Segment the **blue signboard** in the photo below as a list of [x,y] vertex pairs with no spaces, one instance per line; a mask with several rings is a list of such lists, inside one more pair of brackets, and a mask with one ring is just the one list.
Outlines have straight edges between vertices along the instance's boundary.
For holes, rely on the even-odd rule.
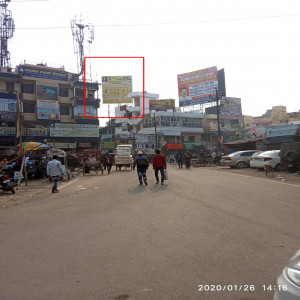
[[68,73],[63,71],[56,71],[49,69],[42,69],[31,67],[23,66],[19,66],[18,68],[18,72],[24,76],[39,78],[55,80],[68,81]]
[[288,125],[284,126],[279,126],[271,128],[267,131],[267,133],[268,137],[283,136],[291,136],[296,134],[298,130],[299,126],[300,125]]

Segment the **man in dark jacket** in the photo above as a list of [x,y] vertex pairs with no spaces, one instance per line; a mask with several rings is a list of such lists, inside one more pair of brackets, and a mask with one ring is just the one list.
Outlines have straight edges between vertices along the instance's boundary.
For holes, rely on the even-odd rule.
[[144,156],[143,155],[142,151],[140,151],[139,150],[138,155],[134,160],[133,166],[133,170],[134,170],[136,165],[137,167],[137,172],[139,181],[139,185],[143,186],[143,179],[145,185],[148,185],[147,180],[146,173],[149,166],[149,162],[147,158]]
[[164,183],[165,176],[164,171],[167,167],[166,160],[165,156],[160,154],[160,150],[156,150],[156,154],[153,158],[152,162],[153,166],[154,171],[155,169],[156,184],[159,184],[159,178],[158,173],[160,170],[161,176],[161,185],[165,184]]

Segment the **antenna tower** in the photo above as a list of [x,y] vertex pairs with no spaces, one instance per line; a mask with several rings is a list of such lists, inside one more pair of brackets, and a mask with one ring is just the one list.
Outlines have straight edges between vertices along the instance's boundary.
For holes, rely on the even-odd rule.
[[11,66],[10,59],[10,53],[8,50],[8,40],[12,38],[15,29],[14,22],[11,11],[7,9],[8,4],[12,1],[10,0],[0,0],[0,23],[1,21],[0,27],[1,53],[1,58],[0,56],[1,62],[1,67],[9,67]]
[[[75,19],[71,20],[71,26],[73,38],[73,42],[74,54],[77,55],[77,68],[79,77],[83,78],[84,68],[84,58],[85,42],[89,43],[89,50],[94,38],[94,26],[89,22],[85,22],[85,25],[83,20],[81,14],[79,18],[75,16]],[[90,69],[90,78],[91,76],[91,67]],[[86,32],[86,36],[85,38],[85,34]]]

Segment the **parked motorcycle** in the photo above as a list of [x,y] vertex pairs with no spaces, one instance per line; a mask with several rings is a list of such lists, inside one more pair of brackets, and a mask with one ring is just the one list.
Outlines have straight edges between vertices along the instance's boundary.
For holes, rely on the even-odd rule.
[[16,185],[15,183],[10,180],[7,176],[1,173],[0,174],[0,189],[4,191],[10,191],[14,194],[15,193],[14,188]]

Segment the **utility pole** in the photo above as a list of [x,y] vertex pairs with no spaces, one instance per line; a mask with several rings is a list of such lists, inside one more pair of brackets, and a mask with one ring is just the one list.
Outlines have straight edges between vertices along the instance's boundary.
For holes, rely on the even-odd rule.
[[221,155],[222,151],[221,150],[221,140],[222,138],[220,124],[220,116],[219,99],[218,90],[216,87],[216,96],[217,112],[217,118],[218,134],[218,147],[220,155]]
[[155,133],[155,148],[158,149],[158,141],[157,130],[157,126],[155,112],[154,115],[154,119]]

